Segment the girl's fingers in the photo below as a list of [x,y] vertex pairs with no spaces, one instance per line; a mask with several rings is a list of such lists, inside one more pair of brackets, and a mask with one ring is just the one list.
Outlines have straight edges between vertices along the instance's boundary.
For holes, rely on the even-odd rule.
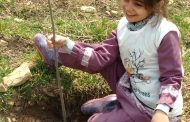
[[[49,42],[53,43],[54,39],[53,41],[53,35],[52,34],[50,35],[46,38],[50,41]],[[55,41],[56,42],[58,42],[58,39],[56,34]]]
[[[53,43],[49,42],[51,43],[47,43],[48,48],[53,48],[54,47]],[[56,49],[57,48],[60,48],[60,45],[59,44],[55,44]]]
[[47,46],[49,48],[53,48],[53,44],[48,43]]
[[[55,39],[55,46],[56,48],[61,48],[63,44],[62,44],[62,40],[64,40],[61,38],[61,36],[58,35],[57,34]],[[54,45],[54,41],[53,41],[53,35],[50,35],[47,37],[47,44],[49,48],[53,48],[53,45]],[[62,40],[61,40],[62,39]]]
[[48,39],[47,42],[47,43],[52,44],[53,42],[52,41]]
[[49,36],[47,40],[47,44],[48,48],[53,48],[53,42],[49,39],[52,37]]
[[48,40],[51,40],[52,42],[53,38],[53,35],[52,34],[48,36]]

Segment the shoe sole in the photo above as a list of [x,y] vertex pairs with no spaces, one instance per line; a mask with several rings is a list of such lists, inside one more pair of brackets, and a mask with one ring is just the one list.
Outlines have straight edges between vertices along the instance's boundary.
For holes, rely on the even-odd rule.
[[33,39],[34,43],[34,45],[35,49],[39,52],[40,56],[44,62],[45,62],[48,67],[49,65],[49,63],[48,62],[41,51],[38,47],[36,42],[35,39]]

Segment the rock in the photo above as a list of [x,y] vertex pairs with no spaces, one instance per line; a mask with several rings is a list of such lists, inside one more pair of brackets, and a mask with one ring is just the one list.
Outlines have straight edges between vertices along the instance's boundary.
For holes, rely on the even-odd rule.
[[174,0],[169,0],[169,5],[170,5],[174,3]]
[[9,89],[8,88],[5,84],[1,83],[0,84],[0,92],[5,92]]
[[28,80],[30,79],[32,75],[29,68],[28,63],[24,63],[19,67],[17,68],[11,73],[7,76],[3,78],[3,82],[6,86],[10,87],[11,86],[18,86],[23,84]]
[[8,44],[9,43],[1,39],[0,42],[0,48],[1,46],[4,47],[8,45]]
[[37,63],[29,61],[27,62],[25,62],[21,65],[28,67],[30,68],[28,69],[34,68],[37,64]]
[[14,107],[14,101],[8,101],[8,105],[12,107],[13,105]]
[[106,14],[110,16],[111,16],[111,13],[108,11],[106,11]]
[[28,6],[29,6],[33,5],[32,1],[29,1],[25,4]]
[[15,18],[14,21],[19,22],[24,22],[24,20],[17,18]]
[[12,122],[10,117],[6,117],[6,122]]
[[189,24],[190,24],[190,17],[185,17],[184,20],[186,22]]
[[96,8],[95,8],[91,6],[83,6],[79,9],[83,12],[88,13],[95,13],[96,12]]
[[116,23],[119,23],[120,20],[115,20]]
[[12,122],[16,122],[17,121],[16,118],[12,118]]
[[111,9],[111,13],[113,16],[117,16],[118,15],[118,11],[112,10]]

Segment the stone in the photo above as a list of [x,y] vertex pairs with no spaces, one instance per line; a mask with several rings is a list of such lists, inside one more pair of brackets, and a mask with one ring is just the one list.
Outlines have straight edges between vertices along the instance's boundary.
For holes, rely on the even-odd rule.
[[30,79],[32,75],[29,68],[28,63],[24,63],[22,64],[21,65],[21,66],[17,68],[11,73],[5,77],[3,78],[3,82],[6,86],[10,87],[11,86],[19,86],[23,84]]
[[110,16],[111,16],[111,13],[108,11],[106,11],[106,14]]
[[8,101],[8,105],[12,107],[13,105],[14,107],[14,101]]
[[95,13],[96,12],[96,8],[95,8],[91,6],[83,6],[79,9],[83,12],[88,13]]
[[28,6],[29,6],[33,5],[32,1],[29,1],[25,4]]
[[190,24],[190,17],[185,17],[184,20],[186,23]]
[[117,16],[118,15],[118,11],[112,10],[111,9],[111,13],[113,16]]
[[169,0],[169,5],[170,5],[174,3],[174,0]]
[[0,39],[0,47],[4,47],[8,45],[8,42],[4,41],[5,40]]
[[37,63],[29,61],[25,62],[22,64],[22,66],[29,67],[29,69],[30,69],[34,68],[37,64]]
[[1,83],[0,84],[0,92],[5,92],[9,89],[8,88],[5,84]]
[[16,118],[12,118],[12,122],[16,122],[18,120]]
[[10,117],[6,117],[6,122],[12,122]]
[[24,20],[18,18],[14,18],[14,21],[19,22],[23,22]]

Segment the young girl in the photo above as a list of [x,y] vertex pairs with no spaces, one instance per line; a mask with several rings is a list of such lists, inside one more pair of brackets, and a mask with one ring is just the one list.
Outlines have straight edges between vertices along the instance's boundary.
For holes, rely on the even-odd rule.
[[[100,73],[108,83],[115,94],[107,96],[103,98],[92,100],[84,104],[81,109],[84,114],[94,114],[89,118],[88,122],[166,122],[178,122],[181,114],[182,114],[183,102],[181,91],[181,82],[183,78],[183,71],[180,50],[180,44],[179,40],[180,34],[178,28],[171,22],[165,18],[165,9],[167,2],[166,0],[120,0],[125,16],[119,21],[117,29],[110,35],[108,39],[99,44],[89,44],[78,42],[74,42],[68,38],[62,36],[56,35],[56,47],[59,48],[59,64],[72,68],[79,69],[86,72],[93,73]],[[34,39],[35,43],[35,46],[48,66],[53,67],[54,65],[54,59],[52,45],[52,35],[47,39],[41,34],[37,34]]]

